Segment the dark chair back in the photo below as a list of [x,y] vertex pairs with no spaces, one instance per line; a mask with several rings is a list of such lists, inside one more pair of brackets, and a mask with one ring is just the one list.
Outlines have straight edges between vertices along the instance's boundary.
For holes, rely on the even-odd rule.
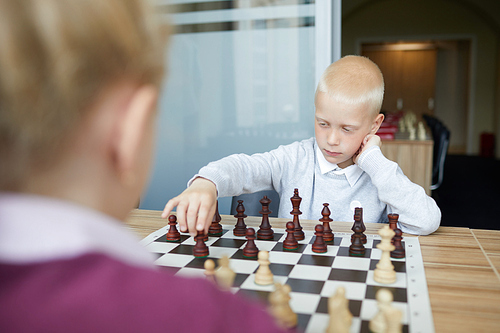
[[271,201],[269,208],[272,212],[269,216],[272,217],[277,217],[280,199],[278,193],[272,189],[268,191],[262,191],[248,194],[244,194],[232,197],[231,211],[231,215],[236,215],[236,208],[238,204],[237,200],[243,200],[243,204],[245,208],[245,214],[249,216],[260,216],[260,212],[262,208],[262,206],[259,201],[266,195]]
[[432,136],[434,141],[433,156],[432,183],[430,187],[431,190],[434,190],[440,187],[442,183],[444,175],[444,165],[446,157],[448,150],[450,139],[450,132],[446,126],[438,119],[432,116],[427,115],[423,115],[423,117],[432,132]]

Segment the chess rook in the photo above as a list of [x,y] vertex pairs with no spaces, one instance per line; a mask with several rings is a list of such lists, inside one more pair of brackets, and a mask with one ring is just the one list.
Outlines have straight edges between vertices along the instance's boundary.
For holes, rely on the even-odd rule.
[[233,234],[236,236],[243,237],[246,235],[246,230],[247,228],[245,222],[244,224],[244,219],[248,216],[244,214],[245,209],[243,205],[243,200],[238,200],[238,204],[236,210],[237,214],[233,215],[237,220],[237,222],[233,230]]
[[254,228],[249,227],[246,231],[246,236],[247,242],[243,250],[243,256],[247,258],[257,258],[258,253],[259,251],[256,245],[255,244],[255,238],[256,240],[255,232]]
[[218,200],[216,203],[216,208],[215,213],[208,231],[208,235],[211,236],[218,237],[216,236],[221,236],[223,233],[223,229],[221,223],[220,225],[221,217],[218,210]]
[[294,223],[290,221],[291,222],[287,222],[286,227],[287,236],[286,237],[283,243],[283,249],[286,251],[296,251],[298,248],[298,242],[295,238],[294,234],[295,228]]
[[295,230],[294,235],[297,240],[302,240],[305,238],[304,233],[301,226],[299,221],[299,217],[302,213],[299,208],[300,208],[300,204],[302,200],[302,199],[299,195],[297,187],[295,190],[294,188],[294,196],[290,198],[290,199],[292,203],[293,210],[289,213],[294,216],[293,217],[293,221],[295,228]]
[[266,196],[265,196],[258,202],[260,202],[262,206],[262,210],[258,213],[262,214],[262,219],[261,224],[257,233],[257,239],[264,240],[269,240],[273,239],[274,233],[269,222],[269,215],[273,212],[269,210],[269,206],[271,202],[271,200]]
[[167,242],[180,242],[181,238],[176,226],[177,224],[177,218],[175,215],[171,215],[168,217],[168,221],[169,229],[166,235],[166,238]]
[[[390,229],[393,230],[397,229],[399,227],[397,227],[399,216],[398,214],[388,214],[389,224]],[[393,244],[394,244],[394,239],[390,242]]]
[[318,221],[322,222],[323,226],[323,236],[325,243],[329,244],[333,244],[334,236],[330,227],[330,222],[334,221],[329,217],[331,213],[328,207],[329,206],[328,202],[323,204],[324,207],[321,213],[323,217]]
[[315,240],[313,244],[312,245],[312,251],[316,253],[323,253],[327,252],[327,245],[324,241],[323,236],[323,225],[319,224],[315,226]]

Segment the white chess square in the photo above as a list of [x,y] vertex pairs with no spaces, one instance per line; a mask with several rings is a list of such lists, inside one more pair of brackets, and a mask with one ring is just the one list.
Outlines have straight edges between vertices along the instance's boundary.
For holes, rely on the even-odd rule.
[[[361,308],[360,317],[361,318],[368,321],[372,319],[379,311],[378,305],[376,300],[367,299],[363,301]],[[407,304],[399,302],[392,302],[390,305],[398,309],[402,312],[402,318],[401,322],[403,325],[408,324],[406,309]]]
[[344,269],[347,267],[353,270],[357,270],[368,271],[370,267],[370,258],[350,257],[336,256],[333,263],[331,268],[339,268]]
[[179,267],[183,267],[193,260],[194,257],[191,255],[173,254],[169,254],[161,257],[155,261],[155,264],[164,266]]
[[323,253],[317,253],[312,251],[312,244],[308,244],[303,252],[303,254],[314,255],[332,256],[336,256],[338,252],[339,248],[338,246],[328,245],[327,248],[327,252]]
[[290,292],[290,296],[291,298],[289,303],[292,310],[296,313],[311,314],[315,313],[319,303],[321,296],[319,295],[305,293],[295,292]]
[[302,255],[301,253],[289,252],[283,252],[271,251],[273,252],[269,252],[269,260],[271,263],[286,264],[293,265],[297,264],[297,263]]
[[255,272],[255,271],[259,266],[258,262],[256,261],[247,260],[241,259],[231,259],[230,262],[230,267],[234,272],[238,273],[251,274]]
[[293,268],[289,275],[290,278],[309,280],[323,281],[327,280],[331,271],[330,267],[319,266],[305,265],[296,264]]
[[368,285],[384,286],[398,288],[406,288],[407,284],[406,278],[406,274],[404,273],[396,272],[396,282],[391,284],[384,284],[376,282],[373,277],[374,277],[374,271],[369,271],[367,276],[366,283]]
[[214,247],[209,247],[209,256],[212,257],[219,258],[225,255],[229,257],[230,257],[239,249],[235,248],[232,248],[224,247],[212,246]]
[[179,246],[180,243],[160,242],[153,242],[147,245],[146,244],[146,249],[151,252],[160,253],[167,253],[176,247]]
[[255,274],[250,274],[247,279],[241,284],[240,289],[255,290],[269,291],[270,292],[275,290],[275,288],[274,284],[275,283],[278,282],[282,284],[285,284],[288,277],[286,276],[279,276],[275,275],[274,278],[274,283],[273,284],[268,285],[264,286],[256,284],[255,281]]
[[330,281],[326,281],[321,292],[321,297],[329,297],[335,294],[338,287],[344,287],[346,292],[345,297],[350,300],[364,300],[366,292],[366,284],[358,282],[338,281],[334,281],[328,280]]
[[186,267],[181,268],[175,275],[178,276],[193,278],[205,278],[204,271],[196,268]]

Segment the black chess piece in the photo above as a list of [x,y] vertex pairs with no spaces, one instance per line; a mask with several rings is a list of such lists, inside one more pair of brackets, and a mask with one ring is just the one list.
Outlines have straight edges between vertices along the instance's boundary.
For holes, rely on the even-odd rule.
[[329,217],[331,213],[328,207],[329,206],[328,202],[323,204],[324,207],[321,213],[323,217],[318,220],[323,223],[323,236],[325,243],[329,244],[333,244],[334,236],[332,231],[330,227],[330,222],[334,221]]
[[315,240],[313,244],[312,245],[312,251],[316,253],[323,253],[327,252],[327,245],[324,241],[323,237],[324,233],[323,226],[319,224],[315,226]]
[[198,229],[196,237],[195,238],[196,243],[193,249],[193,254],[195,257],[202,258],[206,257],[209,255],[209,251],[208,247],[204,242],[204,238],[205,234],[204,231],[199,231]]
[[304,233],[301,226],[299,221],[299,217],[302,213],[300,210],[300,204],[302,200],[302,199],[299,195],[297,187],[295,190],[294,188],[294,196],[290,198],[290,199],[292,203],[293,210],[289,213],[294,216],[293,217],[293,221],[295,228],[295,229],[294,235],[297,241],[302,240],[305,238]]
[[247,242],[243,250],[243,256],[247,258],[257,258],[259,250],[255,244],[255,238],[256,240],[255,232],[254,228],[249,227],[246,231],[246,236]]
[[245,222],[244,224],[244,219],[248,216],[244,214],[245,209],[243,205],[243,200],[238,200],[238,204],[236,210],[237,214],[234,215],[235,218],[237,218],[237,222],[233,230],[233,234],[236,236],[243,237],[246,235],[246,230],[247,228]]
[[223,229],[221,223],[220,225],[221,217],[218,210],[218,202],[217,200],[215,213],[208,231],[208,235],[217,237],[222,235],[223,233]]
[[295,238],[294,234],[295,230],[295,226],[293,222],[291,221],[286,223],[286,229],[287,235],[283,243],[283,249],[286,251],[296,251],[298,248],[298,242]]
[[[357,207],[355,208],[354,217],[354,223],[352,228],[350,229],[354,231],[354,229],[356,225],[360,227],[361,231],[361,241],[364,245],[365,244],[367,243],[367,239],[365,234],[364,233],[365,229],[366,231],[366,226],[364,225],[362,213],[363,213],[363,209],[361,207]],[[351,238],[351,242],[353,241],[354,233]]]
[[262,240],[269,240],[273,239],[274,235],[274,231],[273,231],[269,222],[269,216],[272,212],[269,208],[271,201],[267,196],[265,196],[258,202],[260,202],[262,206],[262,210],[258,213],[262,214],[262,221],[258,231],[257,232],[257,239]]
[[168,217],[168,221],[169,229],[166,235],[166,238],[167,242],[180,242],[181,238],[176,226],[177,224],[177,218],[175,215],[171,215]]
[[390,256],[393,258],[405,258],[405,249],[403,245],[402,244],[402,231],[398,228],[394,228],[395,235],[392,239],[393,245],[395,246],[395,250],[394,250],[390,252]]
[[354,256],[363,256],[365,253],[365,248],[362,242],[362,229],[360,225],[354,225],[353,227],[354,233],[351,238],[351,245],[349,248],[349,255]]

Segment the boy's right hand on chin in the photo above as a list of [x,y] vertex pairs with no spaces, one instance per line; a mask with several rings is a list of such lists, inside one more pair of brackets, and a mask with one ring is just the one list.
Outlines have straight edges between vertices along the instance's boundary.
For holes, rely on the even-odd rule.
[[189,232],[191,236],[195,236],[198,230],[203,230],[207,233],[215,212],[217,200],[217,191],[214,183],[204,178],[199,177],[194,180],[188,188],[176,197],[168,201],[161,215],[162,218],[168,218],[174,207],[177,207],[177,221],[182,232]]

